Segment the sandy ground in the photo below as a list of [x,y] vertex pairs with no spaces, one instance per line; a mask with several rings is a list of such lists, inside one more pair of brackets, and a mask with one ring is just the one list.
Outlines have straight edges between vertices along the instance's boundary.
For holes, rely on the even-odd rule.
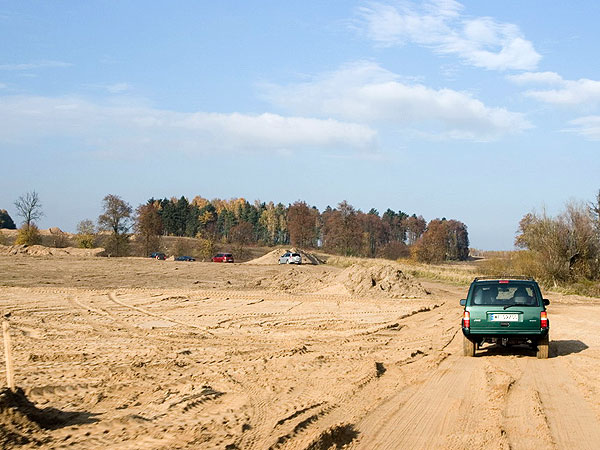
[[[550,294],[551,359],[539,361],[529,348],[486,348],[474,358],[463,357],[459,299],[464,297],[467,288],[421,281],[425,293],[419,298],[399,299],[373,293],[354,296],[343,290],[322,289],[323,280],[337,280],[342,270],[324,265],[295,267],[239,264],[190,263],[136,259],[0,256],[0,313],[10,312],[17,384],[23,389],[23,397],[39,416],[20,416],[10,397],[0,395],[0,442],[4,448],[137,449],[333,449],[597,449],[600,445],[600,301],[591,299]],[[283,286],[274,280],[296,280]]]

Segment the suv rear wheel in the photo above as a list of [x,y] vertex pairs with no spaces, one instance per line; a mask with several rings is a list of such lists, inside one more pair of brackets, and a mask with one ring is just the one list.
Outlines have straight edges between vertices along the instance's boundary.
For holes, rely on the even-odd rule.
[[547,334],[546,336],[538,341],[537,346],[537,351],[536,355],[538,359],[547,359],[549,355],[549,338]]
[[463,352],[464,356],[467,356],[474,357],[476,353],[476,344],[465,336],[463,336]]

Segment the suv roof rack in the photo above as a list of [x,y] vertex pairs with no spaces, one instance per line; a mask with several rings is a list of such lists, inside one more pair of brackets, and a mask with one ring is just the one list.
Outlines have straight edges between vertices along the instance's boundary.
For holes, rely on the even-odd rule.
[[485,280],[523,280],[534,281],[534,278],[529,276],[517,275],[511,275],[507,276],[485,276],[475,277],[474,282]]

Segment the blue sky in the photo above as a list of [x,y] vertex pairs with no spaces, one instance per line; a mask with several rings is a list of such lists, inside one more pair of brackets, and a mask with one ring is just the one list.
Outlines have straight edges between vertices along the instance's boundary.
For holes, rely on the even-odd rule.
[[600,61],[597,57],[599,2],[502,1],[358,2],[347,1],[157,2],[149,1],[111,1],[0,1],[0,152],[3,169],[0,187],[0,205],[17,220],[13,202],[26,191],[38,191],[46,213],[39,226],[74,231],[79,220],[98,217],[103,196],[116,193],[135,207],[151,197],[245,198],[288,203],[301,199],[321,209],[345,199],[364,211],[389,208],[422,215],[428,220],[438,217],[456,218],[468,224],[472,247],[487,249],[511,249],[519,219],[534,208],[557,214],[570,199],[591,200],[600,187]]

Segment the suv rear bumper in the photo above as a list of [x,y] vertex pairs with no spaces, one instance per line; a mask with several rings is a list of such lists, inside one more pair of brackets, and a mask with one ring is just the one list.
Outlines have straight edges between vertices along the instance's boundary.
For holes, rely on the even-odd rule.
[[483,338],[492,338],[527,339],[537,340],[546,337],[549,332],[549,328],[542,329],[538,332],[533,332],[530,330],[519,331],[515,330],[506,330],[506,332],[500,330],[493,332],[482,330],[472,330],[468,328],[462,327],[462,330],[465,337],[478,341]]

